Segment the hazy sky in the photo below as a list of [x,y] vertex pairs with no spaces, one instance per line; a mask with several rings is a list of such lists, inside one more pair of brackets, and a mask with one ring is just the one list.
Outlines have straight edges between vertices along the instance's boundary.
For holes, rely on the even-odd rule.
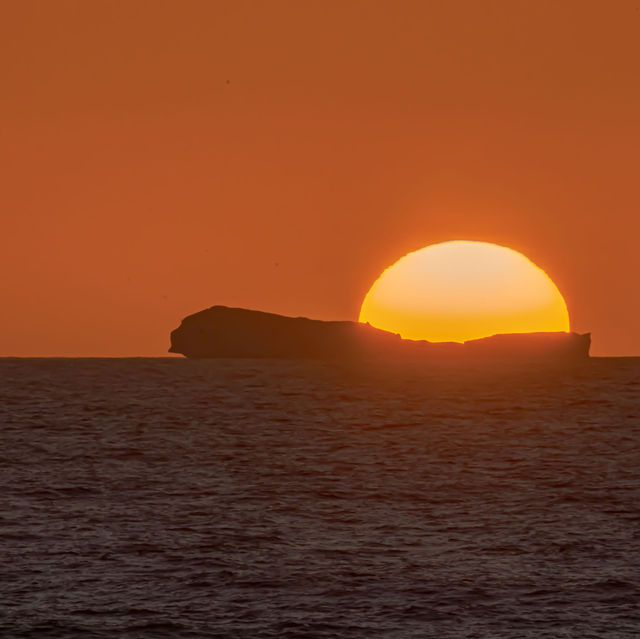
[[640,13],[638,0],[299,1],[66,1],[0,0],[0,159],[0,213],[2,217],[0,355],[164,355],[169,333],[185,315],[218,303],[324,319],[356,319],[362,298],[381,270],[408,251],[447,239],[480,239],[519,249],[550,274],[567,300],[574,331],[593,331],[593,354],[640,354]]

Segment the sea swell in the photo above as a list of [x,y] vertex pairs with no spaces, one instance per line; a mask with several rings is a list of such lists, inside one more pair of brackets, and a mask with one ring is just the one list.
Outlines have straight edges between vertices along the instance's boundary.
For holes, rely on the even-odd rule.
[[271,360],[166,360],[0,360],[0,420],[2,424],[0,536],[0,635],[10,637],[437,637],[462,639],[476,637],[637,637],[640,631],[640,361],[636,359],[593,359],[580,366],[545,370],[364,370],[356,366]]

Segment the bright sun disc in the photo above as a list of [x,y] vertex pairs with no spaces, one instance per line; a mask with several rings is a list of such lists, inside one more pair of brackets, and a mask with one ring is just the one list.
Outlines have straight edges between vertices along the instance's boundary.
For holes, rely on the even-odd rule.
[[432,245],[406,255],[385,270],[369,290],[362,304],[359,320],[381,329],[400,334],[403,338],[436,342],[452,341],[461,342],[497,334],[541,332],[568,332],[570,328],[566,304],[558,289],[546,273],[518,251],[490,243],[471,241],[452,241]]

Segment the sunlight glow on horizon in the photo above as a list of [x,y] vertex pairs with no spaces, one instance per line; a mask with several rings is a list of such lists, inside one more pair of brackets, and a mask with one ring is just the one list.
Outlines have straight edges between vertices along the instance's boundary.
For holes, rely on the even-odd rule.
[[556,286],[546,273],[522,254],[509,248],[485,242],[457,240],[431,245],[406,255],[384,270],[367,293],[362,304],[359,321],[387,331],[400,334],[403,338],[436,342],[452,341],[461,342],[503,333],[568,332],[570,328],[569,317],[565,301]]

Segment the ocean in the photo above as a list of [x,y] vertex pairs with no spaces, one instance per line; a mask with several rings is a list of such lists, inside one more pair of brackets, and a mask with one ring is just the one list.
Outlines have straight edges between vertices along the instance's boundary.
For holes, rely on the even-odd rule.
[[595,358],[578,365],[551,368],[461,369],[436,370],[279,360],[200,360],[158,359],[0,359],[0,637],[162,638],[166,637],[273,638],[637,638],[640,634],[640,358]]

